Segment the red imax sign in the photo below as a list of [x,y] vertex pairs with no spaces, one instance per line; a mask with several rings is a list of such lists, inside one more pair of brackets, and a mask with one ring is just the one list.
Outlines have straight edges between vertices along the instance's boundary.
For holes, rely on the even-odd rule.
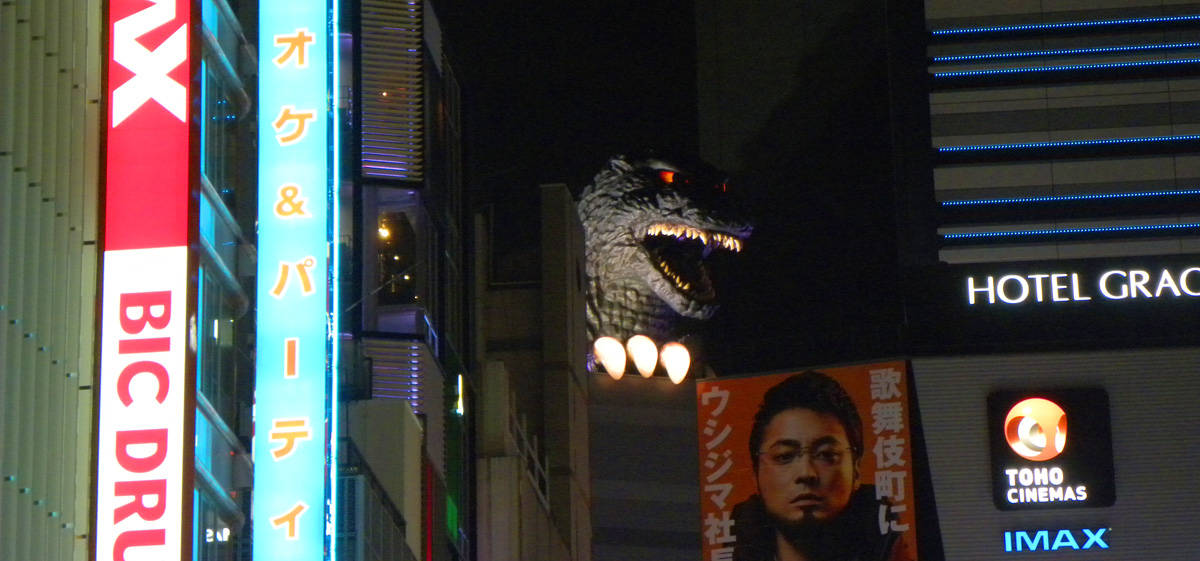
[[103,266],[96,485],[95,560],[128,561],[187,558],[190,553],[190,524],[193,450],[194,382],[189,334],[194,295],[188,246],[192,225],[190,199],[193,182],[192,135],[189,114],[193,16],[190,4],[182,0],[110,0],[107,18],[108,44]]

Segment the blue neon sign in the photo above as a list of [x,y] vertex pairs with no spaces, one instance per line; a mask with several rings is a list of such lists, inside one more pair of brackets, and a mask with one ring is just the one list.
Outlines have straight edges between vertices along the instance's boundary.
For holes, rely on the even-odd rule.
[[1050,551],[1067,550],[1110,549],[1105,534],[1111,529],[1105,528],[1090,529],[1085,528],[1077,531],[1067,529],[1053,530],[1010,531],[1004,531],[1004,551],[1007,553],[1029,551]]
[[254,457],[253,541],[255,558],[294,561],[320,561],[332,558],[332,467],[336,464],[332,421],[334,365],[330,318],[333,236],[331,204],[335,187],[330,170],[331,114],[330,58],[335,42],[330,40],[329,0],[260,0],[259,57],[259,150],[257,336]]

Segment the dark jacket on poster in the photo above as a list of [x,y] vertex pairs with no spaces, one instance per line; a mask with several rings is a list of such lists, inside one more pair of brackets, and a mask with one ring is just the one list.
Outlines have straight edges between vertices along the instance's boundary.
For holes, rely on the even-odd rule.
[[[835,521],[814,527],[812,532],[804,537],[802,547],[812,561],[900,561],[910,559],[912,555],[896,545],[901,534],[894,532],[880,533],[878,520],[880,501],[876,500],[874,486],[862,485],[852,495],[845,511]],[[733,534],[737,537],[732,561],[774,561],[776,557],[776,529],[773,521],[769,518],[759,495],[754,495],[733,508]]]

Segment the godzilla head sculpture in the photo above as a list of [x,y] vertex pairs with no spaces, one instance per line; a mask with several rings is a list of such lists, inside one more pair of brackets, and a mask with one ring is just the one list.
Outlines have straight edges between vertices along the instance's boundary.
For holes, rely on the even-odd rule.
[[582,193],[577,208],[584,229],[587,285],[587,318],[590,337],[611,336],[623,341],[634,334],[646,334],[656,341],[681,340],[687,337],[689,321],[709,319],[717,310],[717,297],[709,275],[707,260],[714,252],[739,252],[752,227],[732,211],[725,176],[702,162],[653,155],[612,157]]

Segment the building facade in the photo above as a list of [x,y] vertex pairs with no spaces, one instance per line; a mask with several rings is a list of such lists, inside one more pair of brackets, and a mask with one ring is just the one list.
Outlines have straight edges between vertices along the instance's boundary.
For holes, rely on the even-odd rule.
[[563,184],[542,185],[538,203],[516,202],[524,208],[534,207],[537,215],[521,214],[526,224],[538,225],[519,233],[510,226],[516,222],[498,203],[477,216],[475,226],[476,267],[475,308],[478,347],[475,361],[483,370],[476,463],[478,559],[583,560],[593,559],[593,503],[589,432],[591,389],[585,363],[587,354],[583,276],[583,233],[571,194]]
[[4,30],[0,95],[0,308],[4,330],[0,342],[1,457],[0,492],[0,557],[7,559],[87,559],[91,520],[92,424],[96,359],[96,309],[98,282],[101,104],[100,5],[81,8],[70,2],[39,2],[0,6],[0,25]]
[[342,233],[339,243],[345,276],[341,285],[344,373],[356,372],[341,420],[346,437],[340,480],[347,515],[339,521],[340,559],[472,559],[477,554],[473,526],[476,515],[473,455],[479,375],[468,363],[470,317],[466,299],[471,270],[466,254],[462,174],[462,132],[459,85],[434,7],[430,2],[366,0],[344,4],[341,49],[344,84],[342,95]]
[[[1196,345],[1195,129],[1193,103],[1197,5],[1185,2],[927,2],[921,10],[886,2],[818,5],[732,14],[715,5],[698,7],[702,153],[754,180],[765,195],[758,208],[785,205],[817,228],[764,224],[751,242],[780,245],[760,255],[793,264],[770,268],[749,286],[775,286],[773,277],[786,276],[781,315],[768,325],[785,332],[738,348],[729,374],[901,356],[908,357],[914,385],[916,472],[908,492],[915,496],[921,559],[1003,559],[1033,551],[1048,559],[1100,554],[1184,559],[1197,542],[1180,524],[1193,497],[1168,466],[1189,463],[1184,448],[1196,446],[1189,432],[1174,425],[1196,417],[1190,369]],[[1015,397],[1054,400],[1067,417],[1066,451],[1053,459],[1029,460],[1004,440],[1005,413]],[[1052,474],[1095,492],[1115,488],[1115,502],[1067,498],[1061,485],[1023,479],[1024,472]],[[1075,455],[1093,433],[1112,438],[1083,462]],[[762,361],[772,344],[795,356],[791,364]],[[1155,432],[1168,426],[1173,436],[1146,440],[1135,435]],[[803,335],[812,324],[838,341]],[[1162,452],[1146,462],[1137,451],[1143,445]]]
[[[1192,399],[1195,346],[1196,199],[1195,37],[1199,32],[1196,4],[1139,2],[1004,4],[926,1],[938,265],[924,269],[924,283],[908,286],[910,348],[942,546],[947,559],[1001,559],[1034,551],[1049,559],[1086,554],[1184,559],[1197,542],[1180,521],[1194,496],[1169,467],[1189,460],[1185,449],[1197,445],[1188,431],[1172,427],[1200,413]],[[1065,415],[1065,448],[1049,459],[1027,460],[1010,451],[999,433],[1010,401],[1037,396],[1054,402]],[[1059,475],[1060,484],[1006,478],[1005,471],[1040,470]],[[1062,484],[1087,489],[1090,499],[1048,492]],[[1139,449],[1158,449],[1153,461],[1145,461]],[[971,518],[971,529],[952,521]]]
[[[341,187],[328,199],[342,225],[327,253],[341,258],[342,277],[309,275],[317,260],[262,263],[280,257],[261,253],[268,209],[277,219],[308,216],[303,183],[260,196],[263,143],[301,138],[306,120],[264,115],[260,63],[303,69],[314,36],[301,29],[290,43],[276,34],[262,47],[264,3],[208,0],[147,5],[117,2],[80,9],[72,3],[16,3],[0,8],[6,38],[0,150],[3,163],[0,302],[5,328],[0,347],[3,387],[2,549],[4,559],[90,559],[145,547],[175,558],[242,560],[274,554],[254,537],[255,492],[274,488],[255,485],[255,463],[281,459],[328,434],[341,436],[317,454],[338,476],[320,494],[336,496],[336,531],[326,537],[323,517],[310,514],[320,546],[303,554],[340,559],[474,559],[473,388],[478,384],[455,350],[469,345],[463,236],[459,93],[432,7],[422,2],[339,3],[314,26],[339,12],[341,59],[320,61],[342,70],[318,76],[320,84],[338,84],[329,136],[313,135]],[[313,321],[292,315],[292,324],[342,325],[326,344],[290,340],[284,344],[283,378],[309,375],[293,353],[312,344],[338,378],[321,377],[330,397],[325,421],[309,418],[291,433],[266,419],[255,371],[274,350],[256,312],[263,298],[285,298],[292,283],[303,294],[329,287],[330,307]],[[164,231],[178,260],[144,259],[123,271],[113,251],[162,251]],[[289,514],[266,526],[289,534],[306,517],[304,507]],[[136,278],[165,278],[167,268],[178,272],[167,290],[154,291]],[[168,406],[122,417],[117,410],[156,402]],[[118,136],[132,127],[150,136],[132,144]],[[126,365],[120,356],[132,353],[146,360]],[[171,134],[152,127],[155,122],[172,123]],[[140,339],[149,330],[161,330],[164,337]],[[398,174],[393,158],[412,173]],[[150,474],[119,480],[128,471]]]

